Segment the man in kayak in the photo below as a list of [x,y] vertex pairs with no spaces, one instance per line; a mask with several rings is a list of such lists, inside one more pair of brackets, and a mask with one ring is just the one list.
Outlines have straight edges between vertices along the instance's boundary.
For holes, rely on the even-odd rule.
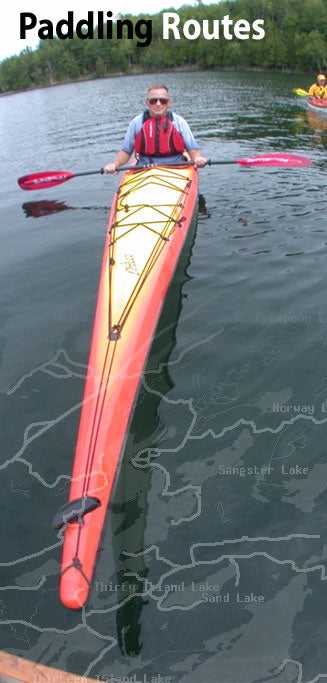
[[312,84],[310,88],[309,89],[308,94],[313,97],[324,99],[327,98],[327,93],[326,76],[323,74],[318,74],[316,81],[316,83]]
[[186,151],[189,159],[197,166],[205,166],[207,159],[202,156],[196,141],[187,122],[179,115],[167,111],[171,101],[168,89],[164,84],[157,83],[149,88],[145,102],[147,109],[144,113],[137,115],[129,124],[121,150],[117,154],[115,160],[104,167],[104,173],[115,173],[119,168],[128,162],[133,152],[135,152],[138,164],[153,164],[162,162],[166,164],[183,163],[186,159],[184,152]]

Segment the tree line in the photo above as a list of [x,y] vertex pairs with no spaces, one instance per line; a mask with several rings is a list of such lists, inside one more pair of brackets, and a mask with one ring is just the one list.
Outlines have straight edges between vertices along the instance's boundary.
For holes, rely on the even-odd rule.
[[202,34],[194,40],[186,39],[181,32],[180,40],[170,37],[168,41],[162,38],[162,12],[151,15],[134,16],[124,15],[119,19],[129,19],[134,23],[141,19],[152,20],[152,42],[145,47],[140,45],[138,37],[129,38],[125,35],[118,39],[113,30],[113,39],[100,39],[96,29],[93,39],[81,39],[75,35],[72,39],[62,40],[56,38],[41,40],[36,50],[25,49],[18,55],[3,60],[0,64],[0,88],[2,92],[21,90],[88,78],[96,78],[123,73],[147,72],[177,68],[199,68],[203,69],[261,67],[268,69],[306,71],[323,71],[327,69],[327,0],[224,0],[218,4],[206,6],[199,0],[196,7],[184,6],[178,10],[181,26],[189,19],[197,20],[201,25],[203,20],[221,20],[226,14],[235,22],[242,19],[252,23],[259,19],[264,20],[265,37],[260,40],[228,40],[221,34],[219,39],[207,40]]

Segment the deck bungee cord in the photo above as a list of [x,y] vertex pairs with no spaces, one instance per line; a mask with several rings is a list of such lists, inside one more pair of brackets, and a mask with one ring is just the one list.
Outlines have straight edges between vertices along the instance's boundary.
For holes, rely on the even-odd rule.
[[[121,185],[117,194],[116,209],[116,215],[120,212],[127,212],[120,219],[116,219],[109,228],[110,239],[109,246],[109,339],[114,340],[118,339],[120,333],[133,304],[135,298],[142,287],[145,280],[164,246],[163,242],[167,242],[176,226],[180,226],[187,217],[181,216],[175,217],[176,211],[183,209],[189,186],[191,181],[189,179],[182,189],[171,182],[158,182],[164,178],[159,174],[153,173],[150,180],[146,171],[140,171],[141,178],[138,183],[133,182],[128,178]],[[112,307],[112,297],[110,293],[112,288],[112,273],[116,264],[115,247],[117,242],[139,227],[143,227],[159,237],[158,241],[141,273],[134,272],[140,278],[117,322],[113,322]],[[123,205],[122,201],[130,194],[132,188],[134,192],[146,188],[150,185],[155,187],[168,188],[181,193],[175,204],[157,204],[153,206],[147,203]],[[138,221],[138,215],[145,209],[158,216],[157,220]],[[185,176],[166,169],[164,181],[169,177],[178,179],[185,183]],[[132,269],[136,267],[135,262],[126,265]],[[162,226],[161,230],[155,230],[152,225]],[[169,210],[168,214],[163,211],[164,207]]]

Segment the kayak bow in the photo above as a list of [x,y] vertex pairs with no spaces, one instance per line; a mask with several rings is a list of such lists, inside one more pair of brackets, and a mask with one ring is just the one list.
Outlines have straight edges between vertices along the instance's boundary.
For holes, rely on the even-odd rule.
[[69,502],[58,511],[54,519],[55,528],[65,527],[60,585],[60,596],[63,604],[72,609],[83,607],[88,598],[97,551],[109,501],[118,467],[140,380],[163,303],[191,222],[197,198],[198,176],[196,168],[192,166],[170,168],[166,166],[127,171],[121,181],[111,208],[100,279],[96,311],[69,497]]

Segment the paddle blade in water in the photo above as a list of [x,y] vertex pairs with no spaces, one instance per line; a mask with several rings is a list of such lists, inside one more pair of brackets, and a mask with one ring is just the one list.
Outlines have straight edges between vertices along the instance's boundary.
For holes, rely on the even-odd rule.
[[278,153],[270,153],[272,154],[259,155],[242,159],[237,159],[236,163],[247,166],[264,166],[279,167],[283,166],[290,167],[301,167],[310,166],[312,162],[309,158],[298,155]]
[[18,183],[22,190],[32,190],[43,189],[48,188],[71,179],[74,175],[73,173],[66,171],[44,171],[23,176],[18,179]]

